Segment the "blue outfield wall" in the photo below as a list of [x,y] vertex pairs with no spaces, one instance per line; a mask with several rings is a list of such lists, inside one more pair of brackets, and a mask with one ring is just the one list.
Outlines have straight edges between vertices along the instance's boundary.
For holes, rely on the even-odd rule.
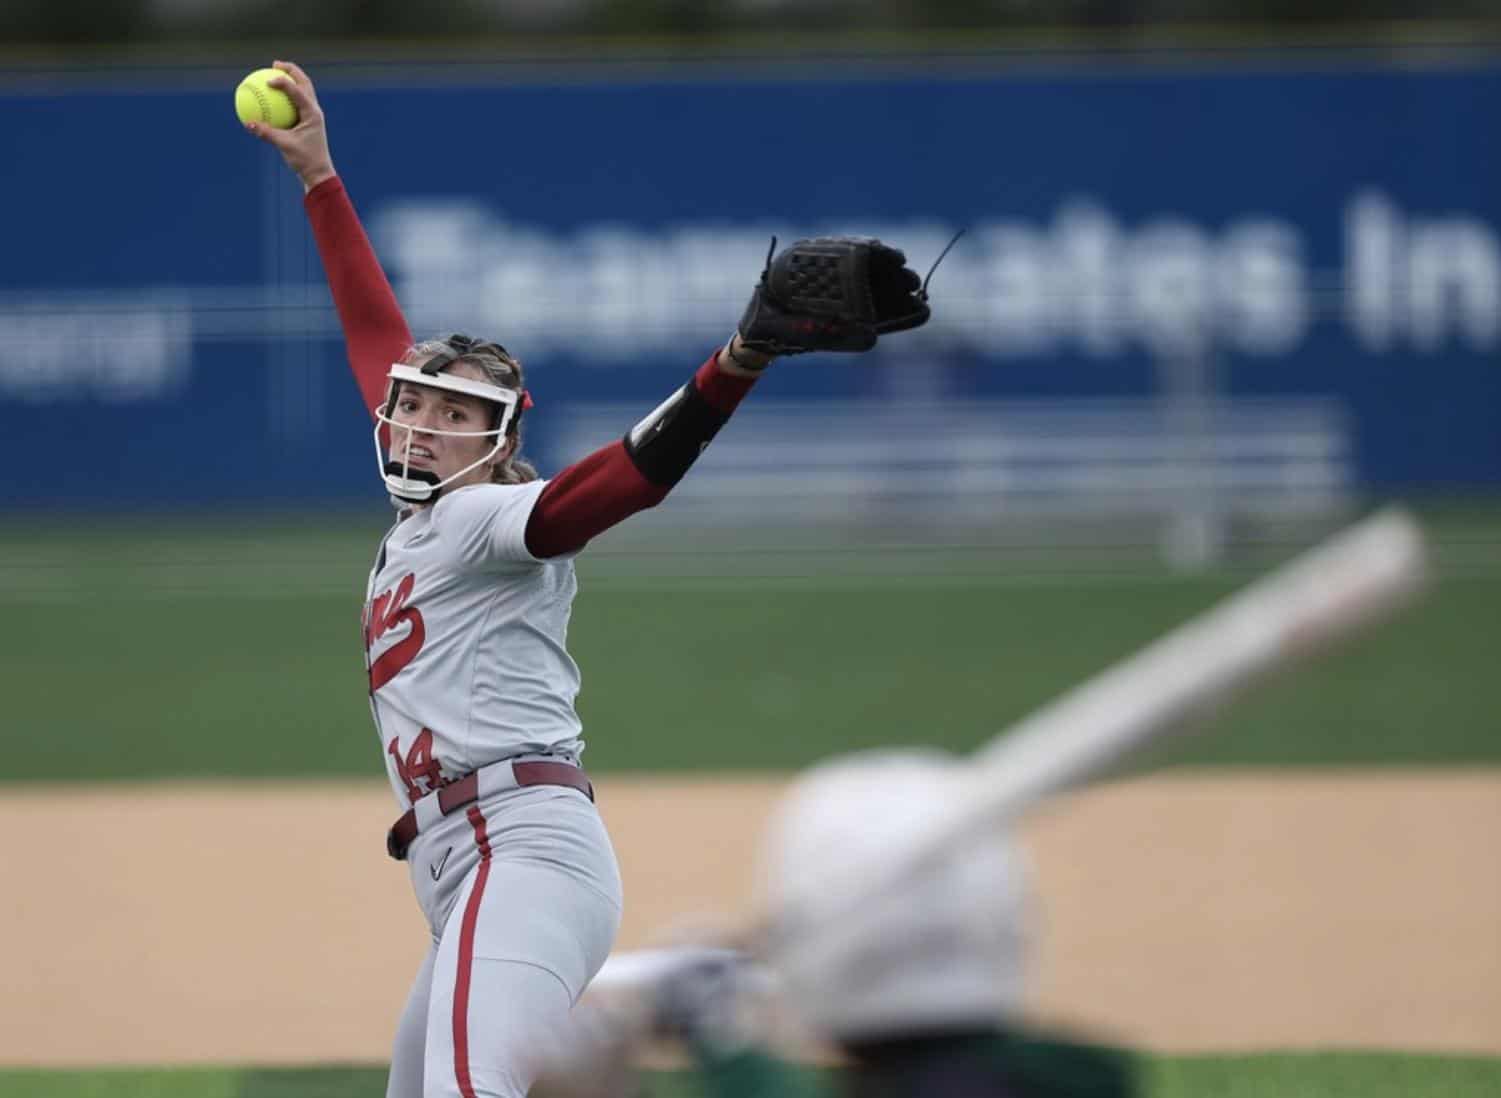
[[[1331,397],[1349,418],[1357,484],[1379,490],[1501,488],[1501,153],[1482,125],[1501,112],[1501,63],[1360,65],[1318,55],[1190,65],[924,74],[854,67],[715,75],[700,67],[618,75],[324,68],[318,77],[336,157],[419,335],[460,328],[503,340],[527,361],[538,402],[530,442],[546,467],[564,459],[557,424],[575,402],[615,401],[649,409],[732,329],[773,234],[864,230],[892,237],[924,268],[958,227],[970,231],[935,278],[935,322],[863,360],[817,357],[779,367],[757,400],[1149,397],[1179,365],[1206,370],[1229,397]],[[294,182],[271,151],[239,131],[230,103],[237,72],[117,72],[51,77],[0,74],[0,192],[6,257],[0,279],[0,429],[14,453],[47,456],[0,484],[0,506],[377,500],[367,420],[358,409]]]

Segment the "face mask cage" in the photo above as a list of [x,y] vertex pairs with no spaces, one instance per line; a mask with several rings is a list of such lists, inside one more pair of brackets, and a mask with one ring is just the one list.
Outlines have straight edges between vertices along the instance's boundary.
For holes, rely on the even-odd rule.
[[[382,479],[392,497],[405,503],[425,503],[435,500],[443,488],[480,466],[495,459],[506,444],[508,432],[515,419],[522,398],[519,392],[489,382],[460,377],[401,364],[393,364],[388,375],[388,395],[384,405],[373,410],[375,425],[373,434],[377,460]],[[458,431],[416,426],[395,421],[392,416],[403,383],[478,397],[499,406],[494,428],[480,431]],[[474,462],[442,479],[430,470],[411,468],[410,457],[415,438],[422,435],[461,438],[493,437],[494,444],[487,453]],[[389,452],[382,442],[382,430],[389,432]]]

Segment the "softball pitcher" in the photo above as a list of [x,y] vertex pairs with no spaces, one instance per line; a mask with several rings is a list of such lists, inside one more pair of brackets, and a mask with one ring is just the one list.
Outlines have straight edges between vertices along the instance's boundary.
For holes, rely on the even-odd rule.
[[594,536],[665,497],[719,430],[773,356],[815,350],[866,350],[883,334],[927,321],[926,293],[900,252],[865,237],[798,242],[769,263],[732,340],[627,435],[543,481],[519,455],[523,415],[530,406],[520,361],[501,345],[460,335],[415,343],[333,164],[313,83],[297,65],[277,61],[300,122],[286,131],[251,123],[246,129],[276,148],[299,179],[365,407],[372,410],[379,473],[398,515],[376,552],[363,615],[369,696],[382,757],[403,812],[386,837],[390,855],[405,862],[433,938],[398,1027],[387,1091],[389,1098],[523,1096],[532,1082],[524,1051],[565,1026],[571,1008],[610,951],[623,903],[616,860],[579,761],[584,745],[574,703],[580,680],[565,637],[576,586],[573,559]]

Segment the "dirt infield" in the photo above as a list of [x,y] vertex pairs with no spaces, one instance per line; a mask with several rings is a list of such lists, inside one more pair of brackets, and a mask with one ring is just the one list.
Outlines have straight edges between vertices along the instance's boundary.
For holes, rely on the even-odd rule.
[[[1027,823],[1022,836],[1035,866],[1041,916],[1035,976],[1035,1013],[1166,1052],[1346,1047],[1501,1053],[1501,874],[1490,844],[1501,831],[1501,772],[1236,773],[1123,782],[1068,798]],[[0,1063],[15,1065],[381,1061],[426,937],[401,870],[380,849],[393,804],[383,786],[310,784],[15,787],[0,792],[0,826],[5,834],[0,930],[7,993],[0,1008]],[[781,781],[631,778],[605,779],[600,799],[625,871],[628,909],[619,948],[650,944],[671,924],[736,911],[746,902],[756,837]]]

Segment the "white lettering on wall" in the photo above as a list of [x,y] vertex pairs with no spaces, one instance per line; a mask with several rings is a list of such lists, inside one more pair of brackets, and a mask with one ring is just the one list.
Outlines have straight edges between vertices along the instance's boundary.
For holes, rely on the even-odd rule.
[[[1134,347],[1162,354],[1194,353],[1216,344],[1255,356],[1282,355],[1300,343],[1313,316],[1302,244],[1296,227],[1265,215],[1236,220],[1216,234],[1180,218],[1162,217],[1128,230],[1097,202],[1073,198],[1047,226],[1006,219],[980,222],[944,263],[935,292],[944,322],[911,336],[907,346],[967,346],[982,353],[1018,357],[1072,352],[1103,359]],[[567,234],[510,222],[479,203],[404,201],[381,209],[373,223],[382,254],[389,257],[403,299],[425,328],[488,326],[532,351],[559,351],[593,359],[619,359],[623,345],[635,356],[676,351],[688,340],[724,338],[740,315],[774,231],[782,240],[838,230],[830,226],[673,226],[653,233],[625,224],[595,224]],[[952,226],[926,223],[861,224],[862,231],[901,243],[914,267],[924,268],[953,234]]]
[[1408,217],[1382,193],[1372,190],[1357,195],[1346,210],[1345,317],[1362,347],[1375,353],[1401,347],[1429,353],[1455,347],[1479,351],[1494,349],[1501,338],[1501,252],[1495,228],[1472,216]]
[[1423,351],[1436,351],[1452,340],[1473,347],[1494,346],[1501,323],[1501,263],[1494,234],[1485,225],[1472,218],[1456,218],[1414,223],[1410,231],[1408,315],[1413,344]]
[[193,327],[191,313],[184,302],[121,300],[53,303],[35,301],[19,307],[0,306],[0,328],[7,336],[0,344],[0,394],[22,403],[44,403],[81,400],[128,403],[159,399],[174,393],[189,376]]
[[[1178,217],[1161,216],[1134,227],[1122,225],[1098,201],[1067,199],[1049,224],[993,219],[974,226],[940,271],[935,296],[944,322],[914,334],[907,346],[956,347],[1010,358],[1072,353],[1103,359],[1136,348],[1162,355],[1195,354],[1214,346],[1257,357],[1283,356],[1300,346],[1317,312],[1301,234],[1291,223],[1262,214],[1235,219],[1217,233]],[[486,328],[532,353],[551,351],[602,361],[675,351],[685,342],[718,340],[731,330],[751,289],[773,231],[783,240],[835,230],[829,226],[678,225],[652,232],[627,224],[591,224],[567,233],[511,222],[478,202],[408,200],[380,209],[373,226],[404,300],[422,328]],[[1411,333],[1421,350],[1442,345],[1450,329],[1432,316],[1461,307],[1466,339],[1495,342],[1498,312],[1486,305],[1496,273],[1494,236],[1481,222],[1466,222],[1463,247],[1452,250],[1453,226],[1429,225],[1426,251],[1393,248],[1393,213],[1380,197],[1360,196],[1347,212],[1349,282],[1345,303],[1349,325],[1362,344],[1378,351],[1391,343],[1394,324]],[[922,269],[949,239],[952,226],[926,223],[862,224],[861,230],[901,243],[913,265]],[[1418,265],[1400,284],[1426,288],[1426,295],[1396,300],[1391,266],[1398,259]],[[1404,307],[1417,310],[1410,320],[1392,317]]]

